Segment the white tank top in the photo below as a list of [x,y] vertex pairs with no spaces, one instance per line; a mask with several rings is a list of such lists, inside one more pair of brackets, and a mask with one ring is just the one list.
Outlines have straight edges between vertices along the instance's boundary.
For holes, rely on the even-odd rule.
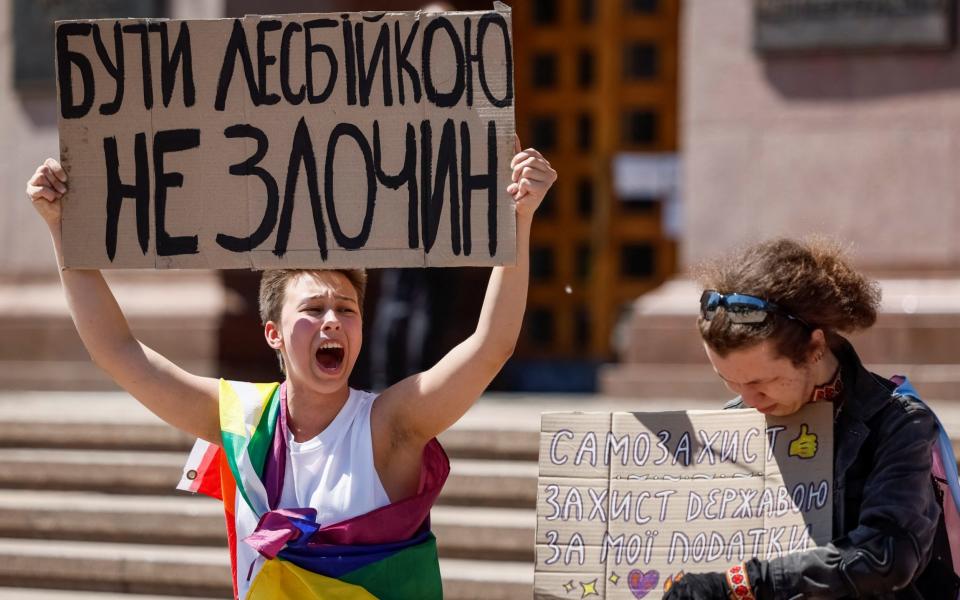
[[[330,425],[314,438],[301,443],[296,442],[289,432],[287,438],[287,452],[284,482],[278,508],[312,508],[317,510],[317,520],[321,527],[343,521],[391,503],[374,465],[370,419],[372,405],[377,396],[371,393],[351,389],[348,399]],[[252,547],[241,541],[256,529],[258,519],[238,494],[236,506],[238,595],[245,599],[249,587],[259,571],[264,559]]]

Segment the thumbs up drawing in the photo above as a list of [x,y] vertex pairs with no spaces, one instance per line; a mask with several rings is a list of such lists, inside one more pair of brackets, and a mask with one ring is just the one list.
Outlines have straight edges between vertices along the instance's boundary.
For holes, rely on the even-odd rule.
[[789,443],[788,456],[795,456],[804,459],[809,459],[814,457],[818,449],[817,435],[809,433],[807,424],[802,424],[800,432],[796,438]]

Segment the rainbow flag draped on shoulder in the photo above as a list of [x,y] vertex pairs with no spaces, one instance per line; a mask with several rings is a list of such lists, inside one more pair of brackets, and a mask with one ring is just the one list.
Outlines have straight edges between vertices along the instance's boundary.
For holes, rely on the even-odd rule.
[[[424,450],[420,481],[416,495],[344,521],[322,526],[316,522],[316,510],[308,507],[279,509],[287,452],[285,389],[281,384],[254,384],[220,380],[220,421],[222,448],[198,439],[184,469],[184,476],[178,488],[222,499],[226,518],[235,597],[238,589],[237,543],[248,544],[267,560],[249,585],[246,600],[289,598],[345,600],[442,599],[442,591],[435,539],[430,529],[429,512],[449,473],[449,461],[438,441],[433,439]],[[238,502],[244,502],[260,520],[253,534],[238,542],[235,511]]]

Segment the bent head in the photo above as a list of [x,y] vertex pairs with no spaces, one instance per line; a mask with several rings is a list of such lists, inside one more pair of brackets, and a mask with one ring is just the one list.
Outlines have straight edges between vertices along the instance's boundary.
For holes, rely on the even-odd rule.
[[267,342],[277,353],[281,367],[287,377],[307,382],[321,392],[333,392],[345,386],[355,364],[362,344],[362,309],[367,275],[361,270],[273,270],[263,272],[260,289],[260,314]]
[[774,342],[767,340],[754,345],[724,354],[720,354],[705,343],[706,353],[715,371],[730,391],[742,397],[744,404],[766,414],[774,416],[785,416],[795,413],[811,398],[815,387],[820,383],[818,365],[827,351],[827,344],[822,330],[815,330],[810,341],[807,358],[798,364],[778,352]]
[[730,390],[742,396],[745,404],[771,415],[784,416],[794,413],[811,399],[815,387],[823,382],[823,358],[842,342],[838,333],[864,329],[874,324],[880,300],[879,286],[852,269],[836,244],[820,240],[804,243],[788,239],[779,239],[758,244],[701,268],[698,276],[704,288],[698,325],[709,361]]

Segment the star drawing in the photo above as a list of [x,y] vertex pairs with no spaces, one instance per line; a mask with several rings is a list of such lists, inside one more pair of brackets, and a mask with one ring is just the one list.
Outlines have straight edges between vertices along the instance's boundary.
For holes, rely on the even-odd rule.
[[586,583],[580,581],[580,585],[583,591],[581,598],[585,598],[589,596],[600,596],[596,589],[597,578],[591,581]]

